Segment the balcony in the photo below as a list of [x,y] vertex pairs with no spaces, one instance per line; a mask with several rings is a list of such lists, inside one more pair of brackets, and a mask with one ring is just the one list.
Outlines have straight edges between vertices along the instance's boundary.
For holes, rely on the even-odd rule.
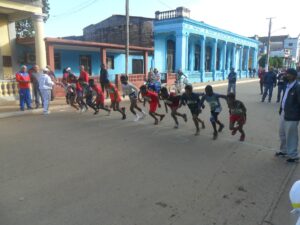
[[174,10],[164,11],[163,12],[157,11],[155,12],[155,16],[156,20],[163,20],[168,19],[177,18],[181,17],[190,18],[190,10],[184,7],[179,7]]

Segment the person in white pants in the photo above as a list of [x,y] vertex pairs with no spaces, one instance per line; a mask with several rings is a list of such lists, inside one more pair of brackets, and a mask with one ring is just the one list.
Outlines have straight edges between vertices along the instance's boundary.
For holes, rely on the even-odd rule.
[[40,76],[38,81],[39,83],[39,88],[42,96],[43,102],[43,113],[44,115],[48,115],[50,113],[49,108],[49,103],[51,99],[51,91],[54,84],[54,82],[53,82],[48,74],[49,71],[48,68],[44,68],[43,70],[43,74]]

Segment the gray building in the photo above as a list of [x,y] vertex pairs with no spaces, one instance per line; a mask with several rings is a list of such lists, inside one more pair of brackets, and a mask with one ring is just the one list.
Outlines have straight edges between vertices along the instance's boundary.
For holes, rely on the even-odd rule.
[[[123,15],[114,15],[96,24],[89,25],[83,29],[83,35],[82,40],[87,41],[91,41],[107,43],[120,44],[125,44],[126,40],[126,17]],[[150,18],[139,17],[131,16],[130,19],[130,45],[146,47],[153,47],[153,23],[154,19]]]

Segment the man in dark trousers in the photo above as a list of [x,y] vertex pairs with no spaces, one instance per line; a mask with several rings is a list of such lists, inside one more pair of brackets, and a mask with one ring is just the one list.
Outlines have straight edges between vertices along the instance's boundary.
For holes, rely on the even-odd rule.
[[236,85],[237,75],[234,68],[231,68],[231,70],[228,76],[228,88],[227,93],[231,93],[231,92],[235,94],[236,94]]
[[[105,84],[108,80],[108,72],[106,68],[105,64],[103,64],[101,65],[100,78],[100,82],[103,93],[104,92]],[[107,89],[106,92],[106,98],[110,97],[109,96]]]
[[297,71],[294,69],[288,69],[286,72],[286,77],[288,81],[286,89],[281,102],[280,112],[280,125],[279,134],[281,142],[280,151],[275,154],[277,156],[283,156],[283,157],[287,156],[287,162],[291,162],[291,163],[299,161],[298,152],[298,126],[300,119],[300,85],[297,81]]
[[277,77],[277,84],[278,88],[277,99],[277,103],[279,103],[281,98],[281,93],[284,93],[287,83],[286,76],[285,78],[285,73],[286,71],[284,70],[280,72]]
[[268,95],[268,102],[270,103],[272,98],[273,88],[276,87],[276,75],[273,70],[273,68],[270,68],[270,69],[263,77],[264,92],[261,101],[264,102],[267,95]]

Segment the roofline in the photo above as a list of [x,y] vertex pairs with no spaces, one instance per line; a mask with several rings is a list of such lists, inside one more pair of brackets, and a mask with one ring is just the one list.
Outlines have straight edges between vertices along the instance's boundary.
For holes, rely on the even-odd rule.
[[[69,39],[55,38],[47,37],[44,40],[46,45],[47,44],[54,44],[82,46],[89,47],[109,48],[112,49],[118,49],[122,50],[126,48],[126,46],[117,44],[108,43],[92,42],[88,41],[68,40]],[[35,42],[34,38],[17,38],[17,43],[27,45],[34,44]],[[154,48],[144,47],[136,46],[132,46],[132,45],[128,47],[130,48],[128,49],[138,51],[143,51],[154,52]]]
[[[70,40],[58,38],[52,38],[48,37],[44,39],[47,44],[59,44],[72,45],[76,45],[90,47],[95,47],[117,49],[125,49],[126,47],[127,46],[123,45],[108,43],[92,42],[86,41]],[[129,46],[130,51],[131,50],[144,51],[154,52],[154,48],[143,47],[137,46]]]

